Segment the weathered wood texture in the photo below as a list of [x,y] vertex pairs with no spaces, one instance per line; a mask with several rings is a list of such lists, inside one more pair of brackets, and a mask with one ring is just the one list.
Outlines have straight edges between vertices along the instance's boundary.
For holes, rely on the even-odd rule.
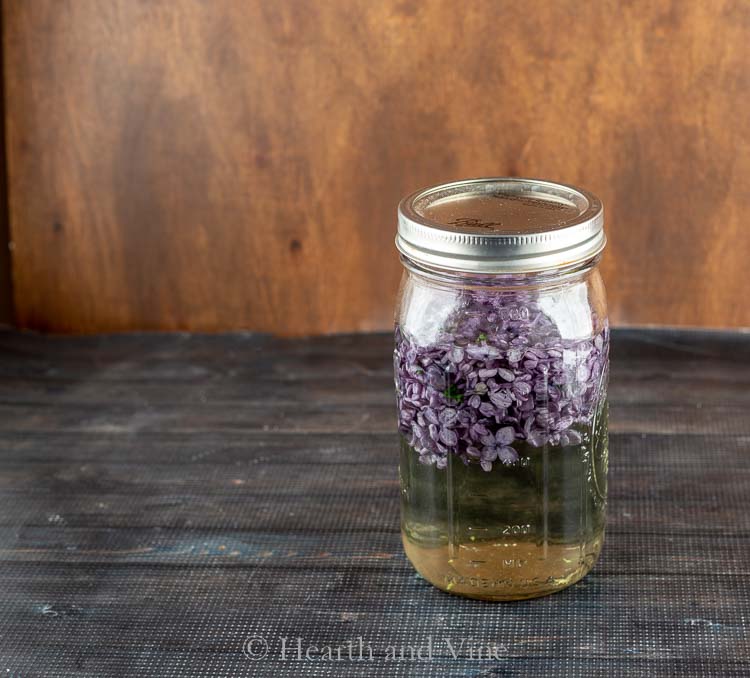
[[[253,335],[51,338],[13,333],[0,334],[0,673],[16,676],[262,676],[423,677],[432,676],[747,676],[750,672],[750,516],[747,510],[750,480],[750,335],[697,332],[615,331],[611,382],[610,511],[604,553],[598,565],[580,584],[548,598],[514,604],[485,604],[443,594],[415,575],[402,554],[398,529],[397,449],[389,336],[367,335],[285,342]],[[303,637],[305,645],[341,645],[360,636],[373,647],[374,661],[281,661],[280,637]],[[501,660],[475,661],[464,651],[454,660],[444,640],[459,644],[462,638],[500,646]],[[433,636],[433,661],[385,662],[386,646],[423,646]],[[269,639],[269,658],[252,662],[242,654],[243,641],[254,634]]]
[[[8,221],[5,138],[4,123],[5,119],[4,96],[4,69],[2,65],[3,59],[2,49],[0,49],[0,325],[9,325],[13,323],[11,262],[9,249],[10,241]],[[0,40],[2,35],[3,19],[2,7],[0,10]]]
[[12,0],[4,4],[10,206],[17,322],[23,327],[60,331],[242,328],[296,334],[387,328],[400,270],[393,246],[396,201],[404,194],[426,184],[470,176],[509,174],[547,177],[585,185],[604,199],[611,243],[604,264],[615,323],[750,326],[750,305],[743,302],[750,249],[750,117],[746,114],[750,100],[750,3],[733,1],[471,2],[343,2],[192,0]]

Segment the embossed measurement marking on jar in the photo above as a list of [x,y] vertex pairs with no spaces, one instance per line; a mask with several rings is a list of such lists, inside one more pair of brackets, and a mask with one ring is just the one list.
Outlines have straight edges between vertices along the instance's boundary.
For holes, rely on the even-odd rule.
[[522,321],[529,320],[531,315],[530,311],[527,306],[518,305],[520,306],[509,307],[511,308],[505,307],[494,310],[492,314],[488,317],[493,319],[487,322],[492,322],[498,319],[506,322],[511,321]]
[[513,579],[493,579],[481,577],[466,577],[459,575],[446,574],[444,579],[449,588],[457,585],[464,586],[470,586],[476,588],[495,588],[499,586],[507,585],[512,583]]
[[533,526],[530,524],[516,524],[514,525],[505,525],[502,530],[502,534],[509,535],[527,535],[533,533]]
[[530,313],[528,308],[524,306],[517,306],[519,307],[503,308],[499,309],[497,312],[501,319],[506,321],[510,320],[513,321],[528,320],[530,316]]
[[[524,579],[512,578],[488,578],[472,576],[465,577],[461,575],[445,574],[444,581],[448,591],[457,586],[464,586],[476,588],[495,588],[503,586],[512,586],[515,588],[526,588],[537,587],[543,580],[536,578],[528,578]],[[549,583],[553,583],[555,579],[549,578]]]

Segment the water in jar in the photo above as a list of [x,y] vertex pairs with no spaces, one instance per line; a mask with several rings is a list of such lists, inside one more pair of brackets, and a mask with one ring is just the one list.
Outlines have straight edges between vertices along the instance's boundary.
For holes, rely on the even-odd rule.
[[591,569],[599,554],[604,537],[607,458],[606,403],[595,430],[583,431],[581,444],[552,448],[533,448],[518,444],[519,461],[486,472],[477,464],[468,464],[449,456],[447,468],[423,464],[405,439],[401,438],[400,476],[402,499],[402,535],[405,552],[419,573],[438,588],[472,597],[499,600],[509,600],[546,595],[576,582]]

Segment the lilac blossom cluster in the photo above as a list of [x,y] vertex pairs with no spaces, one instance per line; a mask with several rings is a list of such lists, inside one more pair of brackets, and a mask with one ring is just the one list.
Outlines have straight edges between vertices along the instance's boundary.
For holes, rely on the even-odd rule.
[[449,454],[455,454],[465,463],[478,462],[485,471],[491,471],[494,463],[513,464],[520,458],[513,444],[522,441],[533,447],[579,444],[583,439],[576,425],[589,424],[598,401],[608,357],[608,331],[606,326],[588,340],[567,340],[562,338],[557,326],[532,298],[524,294],[468,292],[444,331],[431,345],[418,345],[400,328],[396,327],[394,356],[400,431],[423,463],[445,468]]

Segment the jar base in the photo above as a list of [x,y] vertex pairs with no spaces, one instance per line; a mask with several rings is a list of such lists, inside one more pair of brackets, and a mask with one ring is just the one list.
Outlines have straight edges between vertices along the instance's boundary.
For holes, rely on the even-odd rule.
[[589,542],[574,545],[564,544],[538,544],[534,542],[473,542],[456,545],[423,546],[416,544],[402,533],[402,542],[408,559],[419,574],[437,588],[449,593],[469,598],[496,602],[521,600],[545,596],[569,587],[583,578],[595,564],[601,550],[603,535]]

